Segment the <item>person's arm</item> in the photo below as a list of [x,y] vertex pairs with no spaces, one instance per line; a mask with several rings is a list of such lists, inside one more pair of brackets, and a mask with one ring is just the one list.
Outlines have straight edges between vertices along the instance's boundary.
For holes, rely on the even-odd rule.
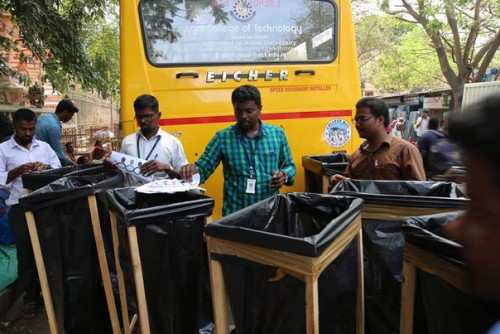
[[417,120],[416,124],[415,125],[416,128],[419,128],[421,124],[422,120],[422,117],[419,117]]
[[412,145],[407,146],[409,147],[404,148],[402,155],[402,162],[401,171],[403,180],[407,180],[426,181],[426,176],[422,156],[416,147]]
[[284,185],[290,186],[294,184],[294,180],[296,173],[296,167],[292,155],[290,147],[284,132],[282,132],[281,147],[279,158],[279,162],[280,170],[281,171],[286,174]]
[[47,138],[47,142],[51,147],[57,155],[59,159],[61,164],[65,166],[70,165],[74,165],[74,164],[64,153],[61,142],[61,128],[52,127],[48,129]]
[[198,160],[194,164],[196,171],[198,171],[200,175],[200,184],[203,184],[210,176],[215,170],[218,166],[221,160],[221,151],[220,136],[217,132],[215,136],[214,136],[206,147],[205,150]]

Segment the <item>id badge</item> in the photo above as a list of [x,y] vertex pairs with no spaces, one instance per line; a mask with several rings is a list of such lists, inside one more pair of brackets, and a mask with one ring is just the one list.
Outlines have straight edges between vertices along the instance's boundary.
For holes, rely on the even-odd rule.
[[247,179],[246,193],[251,194],[255,194],[256,180],[257,179]]

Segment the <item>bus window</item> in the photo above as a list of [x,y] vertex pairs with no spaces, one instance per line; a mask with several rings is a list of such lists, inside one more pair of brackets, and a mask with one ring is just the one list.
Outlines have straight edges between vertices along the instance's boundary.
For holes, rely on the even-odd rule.
[[336,13],[334,4],[326,1],[282,1],[278,0],[258,1],[245,0],[233,1],[224,0],[204,1],[190,1],[182,2],[176,6],[167,6],[163,0],[143,0],[140,6],[147,57],[154,66],[174,66],[182,64],[225,63],[271,63],[294,62],[330,62],[335,59],[336,49],[335,29],[336,25]]

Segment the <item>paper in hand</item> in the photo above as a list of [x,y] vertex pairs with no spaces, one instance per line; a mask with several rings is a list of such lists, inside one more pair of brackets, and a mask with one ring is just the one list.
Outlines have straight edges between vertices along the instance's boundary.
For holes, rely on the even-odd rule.
[[144,183],[148,183],[154,181],[153,175],[149,176],[142,175],[140,172],[141,165],[148,161],[143,159],[117,152],[113,151],[111,154],[110,159],[113,165],[120,169],[123,173],[131,175],[140,180]]

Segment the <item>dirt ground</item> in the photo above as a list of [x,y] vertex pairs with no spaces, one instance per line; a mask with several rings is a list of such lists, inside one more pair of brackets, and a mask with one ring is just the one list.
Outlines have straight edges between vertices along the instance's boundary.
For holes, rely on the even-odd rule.
[[41,306],[37,315],[34,319],[23,319],[21,315],[22,298],[19,298],[13,305],[9,311],[0,319],[0,334],[9,334],[13,333],[20,334],[47,334],[49,333],[47,317],[45,310],[43,306]]

